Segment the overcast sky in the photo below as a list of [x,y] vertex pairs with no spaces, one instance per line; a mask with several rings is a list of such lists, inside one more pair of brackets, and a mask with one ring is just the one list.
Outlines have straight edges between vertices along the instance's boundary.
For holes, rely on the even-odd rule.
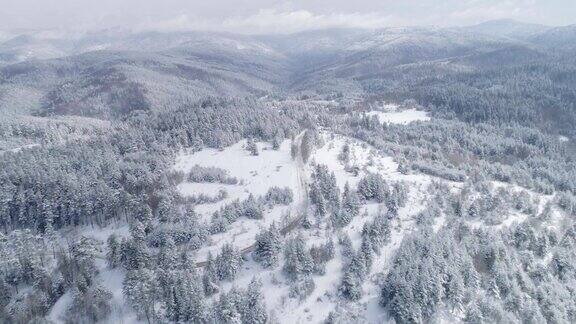
[[361,27],[374,28],[390,26],[431,25],[445,26],[450,25],[469,25],[493,19],[507,18],[550,25],[567,25],[576,23],[576,0],[295,0],[291,1],[269,0],[0,0],[0,30],[35,29],[93,30],[117,27],[139,30],[180,30],[201,29],[220,30],[247,33],[291,32],[314,28],[331,27]]

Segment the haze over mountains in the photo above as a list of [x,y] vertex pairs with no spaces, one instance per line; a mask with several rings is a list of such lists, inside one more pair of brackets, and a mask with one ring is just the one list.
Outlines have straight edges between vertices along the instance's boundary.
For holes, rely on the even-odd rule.
[[[1,85],[0,99],[8,97],[11,91],[26,91],[32,94],[31,98],[35,112],[39,114],[67,114],[106,117],[123,114],[132,109],[152,109],[194,100],[205,95],[252,95],[278,92],[289,93],[306,89],[324,92],[361,91],[366,80],[377,78],[380,74],[402,69],[412,69],[414,64],[437,68],[446,71],[479,69],[499,64],[518,64],[528,60],[543,61],[564,57],[568,58],[576,40],[576,27],[549,27],[506,20],[499,20],[462,28],[405,27],[376,30],[344,29],[310,31],[286,35],[262,35],[252,36],[207,32],[176,32],[168,33],[152,32],[132,33],[112,31],[93,32],[71,37],[43,32],[31,32],[6,38],[0,45]],[[111,104],[108,108],[101,107],[103,101]],[[132,103],[132,108],[126,108],[128,102]]]

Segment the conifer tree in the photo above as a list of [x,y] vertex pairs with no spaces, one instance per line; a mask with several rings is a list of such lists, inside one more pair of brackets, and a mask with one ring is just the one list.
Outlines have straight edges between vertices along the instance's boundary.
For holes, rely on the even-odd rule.
[[276,227],[274,223],[268,229],[263,231],[256,236],[256,240],[254,254],[255,258],[263,267],[267,268],[276,266],[278,263],[280,254],[282,249],[281,244],[281,237],[280,233]]
[[158,288],[156,278],[153,271],[148,269],[140,269],[136,270],[127,271],[123,284],[123,292],[125,297],[128,302],[136,311],[140,317],[146,318],[147,322],[151,324],[155,314],[154,305],[157,299],[156,299]]
[[202,280],[204,291],[207,296],[213,295],[214,293],[218,292],[218,284],[219,280],[218,276],[215,262],[211,253],[209,252],[208,256],[204,270]]
[[302,275],[305,275],[311,273],[314,267],[313,260],[309,252],[306,248],[303,236],[300,234],[291,239],[286,243],[284,251],[285,263],[283,268],[285,273],[291,278],[294,279]]
[[266,307],[264,303],[264,299],[261,293],[261,289],[262,285],[260,281],[259,281],[254,278],[248,286],[248,287],[244,294],[243,301],[241,309],[242,323],[259,324],[264,324],[267,322],[268,318]]

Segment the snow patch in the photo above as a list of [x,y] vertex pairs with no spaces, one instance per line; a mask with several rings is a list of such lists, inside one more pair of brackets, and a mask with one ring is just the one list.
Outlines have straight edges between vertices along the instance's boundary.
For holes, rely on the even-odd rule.
[[421,121],[425,122],[431,120],[427,112],[414,109],[407,109],[409,110],[397,111],[371,111],[366,113],[367,116],[376,116],[381,123],[386,124],[400,124],[404,125],[408,124],[412,122]]

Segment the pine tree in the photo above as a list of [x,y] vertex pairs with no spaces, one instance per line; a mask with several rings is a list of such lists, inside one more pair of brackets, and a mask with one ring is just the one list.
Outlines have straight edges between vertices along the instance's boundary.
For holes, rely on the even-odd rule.
[[327,214],[328,210],[327,204],[326,201],[322,195],[319,195],[316,201],[316,216],[321,219],[322,218]]
[[309,216],[307,214],[303,216],[302,215],[302,219],[301,224],[304,229],[309,229],[313,226]]
[[243,323],[241,314],[240,309],[242,302],[242,294],[234,288],[227,293],[222,293],[216,307],[216,323],[239,324]]
[[352,242],[349,235],[346,232],[339,237],[339,242],[342,247],[341,250],[343,256],[347,258],[352,258],[354,254],[353,245],[352,247]]
[[283,268],[285,272],[290,278],[294,279],[302,275],[305,275],[311,273],[314,267],[314,263],[312,258],[309,252],[306,248],[306,245],[303,238],[301,234],[292,239],[288,241],[284,249],[285,263]]
[[153,271],[148,269],[129,270],[127,273],[123,283],[123,292],[125,297],[128,302],[136,311],[140,317],[145,317],[150,324],[155,315],[154,305],[156,301],[156,297],[158,289],[156,278]]
[[381,175],[377,174],[369,173],[363,178],[359,181],[357,190],[359,195],[366,200],[371,200],[373,199],[380,203],[385,202],[387,197],[389,193],[389,189],[388,185]]
[[278,136],[274,136],[272,140],[272,146],[273,150],[279,150],[280,148],[280,144],[281,140]]
[[108,247],[106,255],[107,262],[109,267],[111,268],[115,268],[121,264],[121,247],[117,237],[114,233],[108,237],[107,242]]
[[158,256],[157,263],[158,261],[158,267],[166,270],[170,270],[175,268],[178,266],[178,262],[177,249],[173,239],[169,236],[165,241],[164,245],[160,249]]
[[344,209],[340,209],[340,210],[333,212],[331,216],[332,223],[335,227],[340,228],[344,227],[349,224],[352,220],[352,216],[348,210]]
[[250,194],[248,198],[242,203],[242,212],[244,217],[251,219],[262,219],[263,217],[262,207],[261,206],[256,200],[252,194]]
[[71,305],[66,312],[66,322],[71,323],[95,323],[104,320],[110,314],[111,310],[110,302],[113,297],[111,293],[101,286],[97,284],[93,284],[84,290],[74,289],[73,298]]
[[219,280],[216,267],[215,262],[211,253],[209,252],[208,256],[204,270],[202,280],[204,291],[207,296],[213,295],[213,294],[218,292],[219,288],[218,287],[218,282]]
[[258,156],[259,154],[257,145],[253,139],[251,138],[247,140],[246,149],[251,155],[255,156]]
[[132,236],[133,240],[137,242],[141,242],[145,241],[146,235],[146,228],[144,224],[140,221],[136,220],[130,224],[130,228],[129,228],[131,236]]
[[477,324],[479,324],[484,323],[483,316],[481,311],[478,307],[476,301],[472,301],[467,307],[467,310],[465,314],[465,318],[464,319],[466,323]]
[[349,143],[345,143],[342,148],[338,156],[338,159],[345,165],[349,163],[350,157],[350,151],[351,151]]
[[367,262],[366,257],[366,255],[360,251],[357,252],[353,254],[355,255],[351,258],[350,264],[349,262],[347,269],[357,276],[359,279],[363,280],[366,276],[368,272]]
[[264,324],[267,322],[268,318],[265,305],[264,303],[264,299],[261,293],[261,289],[262,285],[260,281],[253,279],[249,285],[244,295],[241,311],[242,323],[251,324]]
[[360,205],[359,198],[356,192],[352,191],[350,188],[348,183],[346,183],[344,189],[342,201],[342,205],[343,209],[349,213],[352,217],[354,217],[358,216],[360,209]]
[[280,233],[276,227],[274,223],[273,223],[268,230],[264,230],[256,236],[256,240],[254,254],[255,258],[263,267],[267,268],[276,266],[278,263],[280,254],[282,249],[281,242],[281,237]]
[[217,257],[215,261],[217,275],[220,280],[233,280],[239,270],[242,263],[242,258],[239,252],[230,244],[225,244],[222,248],[220,253]]
[[120,247],[121,257],[121,262],[124,267],[128,270],[132,270],[141,268],[145,268],[150,262],[150,253],[145,241],[142,240],[130,239],[129,240],[123,239],[121,243],[121,249]]
[[347,299],[355,301],[360,299],[362,295],[362,283],[358,277],[353,271],[349,269],[344,274],[340,288],[340,291],[343,295]]
[[204,298],[204,291],[199,279],[192,270],[177,270],[170,272],[173,277],[171,286],[168,294],[165,300],[166,317],[171,321],[175,322],[198,323],[205,323],[206,317]]
[[362,236],[364,240],[368,240],[372,246],[373,250],[377,252],[389,239],[391,234],[391,231],[388,217],[380,212],[371,223],[365,223],[362,232]]
[[359,253],[360,252],[363,256],[364,261],[365,259],[366,269],[370,269],[372,265],[373,259],[373,249],[372,244],[370,240],[363,237]]

